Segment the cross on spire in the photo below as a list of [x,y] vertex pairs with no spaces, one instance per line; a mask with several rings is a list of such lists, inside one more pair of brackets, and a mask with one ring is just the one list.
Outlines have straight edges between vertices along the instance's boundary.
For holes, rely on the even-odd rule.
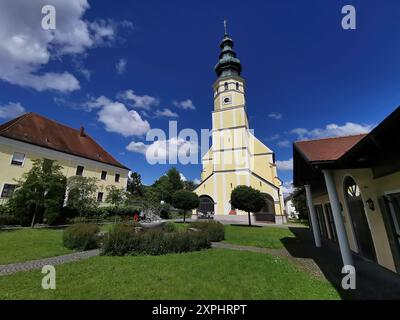
[[227,32],[227,20],[226,19],[222,22],[224,23],[224,27],[225,35],[229,34]]

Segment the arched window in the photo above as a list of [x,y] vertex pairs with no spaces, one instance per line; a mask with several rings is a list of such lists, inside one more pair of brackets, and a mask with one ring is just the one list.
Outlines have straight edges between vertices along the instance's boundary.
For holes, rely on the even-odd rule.
[[225,90],[228,90],[228,84],[226,81],[224,84]]
[[239,84],[240,83],[236,82],[236,90],[239,90]]
[[362,197],[361,190],[358,185],[353,178],[348,176],[344,181],[344,193],[353,228],[354,233],[359,251],[359,254],[371,260],[376,261],[376,254],[372,237],[370,228],[369,227]]

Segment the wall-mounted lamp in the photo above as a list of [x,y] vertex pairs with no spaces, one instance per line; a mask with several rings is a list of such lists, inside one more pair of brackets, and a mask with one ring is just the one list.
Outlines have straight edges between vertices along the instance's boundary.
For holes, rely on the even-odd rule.
[[372,199],[370,197],[366,202],[370,210],[374,211],[375,209],[374,203]]

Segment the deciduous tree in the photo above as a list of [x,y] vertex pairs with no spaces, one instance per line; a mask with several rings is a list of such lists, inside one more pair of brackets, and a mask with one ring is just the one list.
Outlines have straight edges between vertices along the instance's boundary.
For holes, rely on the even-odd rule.
[[248,213],[249,226],[251,226],[251,218],[250,214],[260,211],[264,207],[265,203],[265,199],[260,191],[248,186],[238,186],[232,191],[231,196],[231,204],[237,209],[242,210]]

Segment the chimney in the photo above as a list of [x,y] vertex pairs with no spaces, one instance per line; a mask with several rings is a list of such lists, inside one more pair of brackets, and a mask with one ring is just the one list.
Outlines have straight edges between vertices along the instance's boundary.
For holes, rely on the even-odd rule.
[[81,127],[80,130],[80,135],[81,137],[85,137],[85,134],[84,127]]

